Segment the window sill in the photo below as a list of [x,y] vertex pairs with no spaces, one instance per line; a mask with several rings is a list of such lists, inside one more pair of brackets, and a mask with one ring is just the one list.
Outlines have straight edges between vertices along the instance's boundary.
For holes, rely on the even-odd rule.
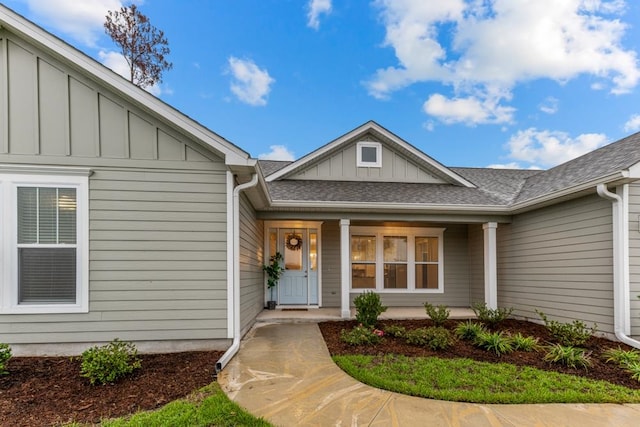
[[79,313],[89,313],[88,307],[74,304],[41,304],[35,305],[21,305],[13,306],[0,310],[0,314],[56,314]]
[[368,289],[350,289],[350,293],[358,294],[363,293],[369,291],[381,294],[386,294],[384,293],[393,294],[417,294],[440,293],[444,293],[444,289],[440,288],[436,289],[378,289],[370,288]]

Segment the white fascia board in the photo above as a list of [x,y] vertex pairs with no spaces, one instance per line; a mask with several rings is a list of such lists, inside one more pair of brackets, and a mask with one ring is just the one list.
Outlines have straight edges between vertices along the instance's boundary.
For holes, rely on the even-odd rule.
[[244,160],[243,166],[250,160],[249,154],[217,134],[196,122],[143,89],[137,87],[116,73],[62,40],[4,6],[0,3],[0,27],[16,33],[41,45],[63,58],[72,66],[92,75],[95,79],[140,105],[148,112],[154,116],[158,116],[174,125],[196,140],[200,141],[225,157],[230,156],[234,158],[233,164],[239,164]]
[[405,150],[409,152],[441,173],[447,176],[457,183],[466,187],[472,188],[476,188],[476,186],[461,176],[455,173],[395,135],[373,121],[369,121],[335,140],[297,160],[276,172],[270,175],[266,178],[267,182],[271,182],[289,174],[293,171],[321,156],[348,141],[352,139],[358,135],[370,130],[374,130],[387,138]]
[[628,168],[627,173],[627,177],[629,178],[636,179],[640,179],[640,162],[637,163]]

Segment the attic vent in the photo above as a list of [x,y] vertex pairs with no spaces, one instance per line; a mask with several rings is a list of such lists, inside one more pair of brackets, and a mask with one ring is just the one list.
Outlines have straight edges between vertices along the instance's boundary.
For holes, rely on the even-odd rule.
[[382,167],[382,148],[380,143],[366,141],[362,141],[357,143],[357,167]]

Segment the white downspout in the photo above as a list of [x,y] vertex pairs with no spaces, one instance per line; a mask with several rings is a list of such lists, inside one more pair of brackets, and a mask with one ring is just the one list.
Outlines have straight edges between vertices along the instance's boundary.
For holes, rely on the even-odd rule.
[[640,348],[640,342],[630,337],[629,271],[629,258],[628,249],[629,245],[628,232],[628,184],[619,187],[621,195],[610,192],[605,184],[597,184],[597,192],[599,196],[612,202],[613,226],[613,258],[614,328],[615,336],[622,342],[636,348]]
[[232,220],[233,239],[232,252],[227,254],[233,261],[233,269],[232,273],[233,291],[229,296],[233,303],[229,305],[233,307],[232,313],[226,314],[232,316],[233,320],[233,340],[232,344],[218,361],[215,366],[216,374],[221,371],[237,352],[240,346],[241,336],[240,301],[240,266],[239,255],[240,237],[239,202],[240,192],[254,186],[258,183],[258,176],[255,172],[250,181],[239,185],[233,189]]

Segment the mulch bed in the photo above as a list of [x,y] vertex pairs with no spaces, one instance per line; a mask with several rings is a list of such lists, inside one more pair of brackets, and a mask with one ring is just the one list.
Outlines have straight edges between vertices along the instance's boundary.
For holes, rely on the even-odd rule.
[[0,426],[34,426],[57,425],[68,422],[97,423],[103,418],[117,417],[138,411],[155,409],[171,401],[185,396],[195,390],[212,382],[216,362],[224,353],[216,351],[191,352],[141,355],[142,367],[131,376],[123,379],[114,384],[90,386],[88,379],[80,377],[80,358],[58,357],[18,357],[10,359],[7,365],[8,375],[0,376]]
[[[627,350],[632,348],[624,344],[597,337],[591,337],[583,347],[592,352],[591,357],[592,365],[588,370],[567,368],[559,365],[543,361],[543,353],[518,351],[500,356],[490,352],[476,347],[465,341],[457,341],[455,345],[444,351],[434,351],[421,347],[407,344],[404,340],[385,335],[382,343],[374,346],[352,346],[340,341],[340,330],[352,328],[357,325],[355,321],[320,322],[319,326],[331,355],[352,355],[356,354],[367,355],[396,354],[414,357],[467,358],[480,361],[509,363],[514,365],[535,367],[541,369],[606,381],[635,389],[640,389],[640,382],[630,378],[630,374],[612,364],[606,364],[601,356],[602,352],[611,347],[620,347]],[[551,338],[543,325],[520,320],[508,319],[500,326],[500,330],[506,330],[514,334],[519,332],[526,336],[537,336],[542,344],[551,342]],[[390,325],[397,325],[404,326],[407,330],[422,327],[434,326],[430,320],[385,320],[379,322],[379,328],[383,330]],[[454,329],[459,321],[449,320],[445,326],[450,329]]]

